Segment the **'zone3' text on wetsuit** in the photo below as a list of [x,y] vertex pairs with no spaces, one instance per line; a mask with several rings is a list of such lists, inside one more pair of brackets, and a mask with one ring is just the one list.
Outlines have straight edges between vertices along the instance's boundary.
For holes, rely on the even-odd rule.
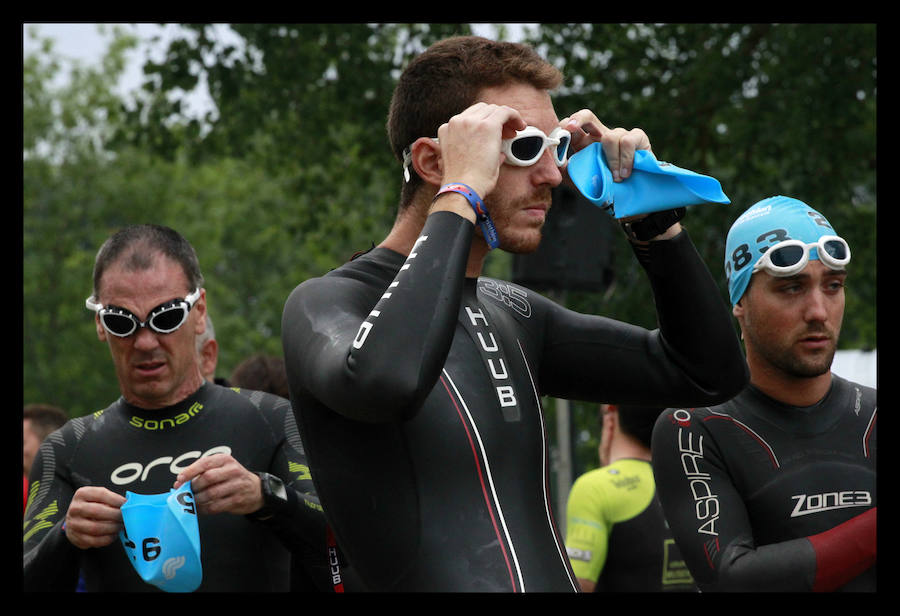
[[876,574],[875,518],[876,514],[876,391],[833,375],[831,390],[817,405],[801,408],[789,406],[770,398],[751,385],[732,401],[712,408],[668,408],[657,421],[652,440],[653,464],[659,495],[674,536],[701,591],[776,591],[787,592],[817,590],[875,591]]
[[648,404],[726,399],[746,384],[746,370],[731,320],[712,278],[684,232],[672,240],[651,243],[647,267],[659,309],[661,330],[651,331],[601,317],[573,313],[524,288],[488,278],[466,279],[465,271],[474,225],[454,213],[432,213],[408,257],[383,248],[375,249],[320,278],[299,284],[286,302],[282,330],[291,396],[319,497],[348,563],[371,590],[462,591],[573,591],[578,589],[550,505],[547,438],[540,400],[542,395],[620,403]]
[[322,590],[330,590],[331,580],[327,555],[325,524],[309,473],[295,421],[286,400],[264,392],[231,389],[207,383],[188,398],[169,408],[150,411],[132,406],[121,398],[103,411],[71,420],[43,442],[32,469],[29,501],[24,524],[24,577],[25,591],[74,590],[81,568],[87,591],[158,591],[139,577],[118,540],[105,547],[82,550],[72,545],[64,535],[65,514],[75,491],[85,485],[101,486],[124,496],[126,491],[146,494],[165,493],[171,489],[178,472],[202,456],[228,452],[248,470],[268,472],[284,480],[290,506],[261,522],[245,516],[225,513],[198,516],[203,579],[198,591],[288,591],[292,549]]

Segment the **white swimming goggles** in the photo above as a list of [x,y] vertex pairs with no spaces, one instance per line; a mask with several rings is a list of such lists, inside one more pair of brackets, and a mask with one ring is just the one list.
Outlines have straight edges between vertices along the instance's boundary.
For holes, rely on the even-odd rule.
[[[561,168],[567,161],[569,146],[571,142],[571,133],[561,127],[555,128],[548,136],[540,128],[528,126],[521,131],[517,131],[516,137],[502,140],[501,145],[501,150],[506,156],[505,162],[511,165],[524,167],[536,164],[547,148],[552,147],[554,162]],[[411,146],[403,151],[403,160],[404,176],[407,182],[409,179],[409,173],[408,168],[411,163]],[[438,138],[432,138],[434,142],[439,143]]]
[[536,127],[530,126],[518,132],[514,138],[502,140],[501,148],[506,156],[506,163],[516,166],[530,166],[537,162],[548,147],[553,147],[553,157],[556,165],[562,167],[566,162],[572,134],[560,126],[554,129],[549,136]]
[[776,277],[785,277],[795,275],[804,269],[810,258],[810,252],[813,247],[817,250],[818,259],[825,265],[833,270],[843,269],[850,261],[851,255],[849,246],[844,239],[833,235],[821,236],[815,243],[806,243],[801,240],[793,239],[785,240],[774,245],[764,252],[754,265],[753,272],[764,270]]
[[97,313],[105,330],[116,337],[127,337],[136,332],[139,328],[148,327],[157,333],[166,334],[175,331],[186,321],[188,314],[195,303],[200,297],[201,289],[197,288],[194,292],[182,299],[173,299],[163,303],[151,310],[146,321],[142,321],[127,309],[111,305],[104,306],[91,300],[94,296],[88,297],[85,303],[87,308]]

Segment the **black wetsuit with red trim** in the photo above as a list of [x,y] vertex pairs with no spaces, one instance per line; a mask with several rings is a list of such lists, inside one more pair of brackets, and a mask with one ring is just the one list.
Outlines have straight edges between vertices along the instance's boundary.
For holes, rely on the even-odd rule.
[[659,496],[676,541],[700,589],[706,591],[797,591],[824,590],[875,591],[876,439],[876,391],[833,375],[831,390],[816,406],[798,408],[779,403],[751,385],[733,400],[713,408],[667,409],[658,419],[653,436],[653,464]]
[[345,557],[369,589],[391,591],[575,591],[577,587],[551,508],[547,438],[540,397],[544,395],[591,400],[657,404],[664,401],[726,399],[746,384],[746,370],[729,315],[712,278],[684,232],[672,240],[651,243],[647,268],[661,315],[662,332],[569,311],[520,286],[487,278],[468,279],[464,276],[474,225],[454,213],[432,213],[409,256],[378,247],[320,278],[308,280],[296,288],[285,305],[282,330],[292,401],[318,494]]

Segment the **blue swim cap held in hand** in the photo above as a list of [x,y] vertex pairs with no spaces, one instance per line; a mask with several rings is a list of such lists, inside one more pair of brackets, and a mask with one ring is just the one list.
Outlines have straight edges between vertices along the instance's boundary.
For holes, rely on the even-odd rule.
[[620,182],[614,182],[601,143],[592,143],[569,158],[568,173],[574,184],[587,199],[607,210],[616,219],[704,203],[728,204],[730,201],[715,178],[699,174],[656,159],[652,152],[644,150],[636,150],[631,175]]
[[192,592],[198,588],[202,580],[202,566],[200,558],[200,541],[196,507],[189,481],[177,489],[166,493],[146,495],[126,492],[126,501],[121,508],[125,530],[118,533],[129,560],[143,580],[167,592]]
[[[731,226],[726,241],[724,265],[728,284],[730,300],[733,306],[739,301],[747,289],[756,264],[769,248],[785,240],[798,240],[805,244],[815,244],[822,236],[836,236],[836,232],[824,216],[803,202],[791,197],[775,196],[760,201],[748,208]],[[812,248],[807,255],[809,259],[820,259],[816,248]],[[847,262],[849,260],[849,248],[845,244]]]

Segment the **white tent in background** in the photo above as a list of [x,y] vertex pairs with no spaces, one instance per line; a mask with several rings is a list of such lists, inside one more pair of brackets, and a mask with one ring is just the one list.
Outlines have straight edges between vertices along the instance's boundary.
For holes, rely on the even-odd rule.
[[877,351],[849,350],[836,351],[831,371],[848,380],[877,389]]

